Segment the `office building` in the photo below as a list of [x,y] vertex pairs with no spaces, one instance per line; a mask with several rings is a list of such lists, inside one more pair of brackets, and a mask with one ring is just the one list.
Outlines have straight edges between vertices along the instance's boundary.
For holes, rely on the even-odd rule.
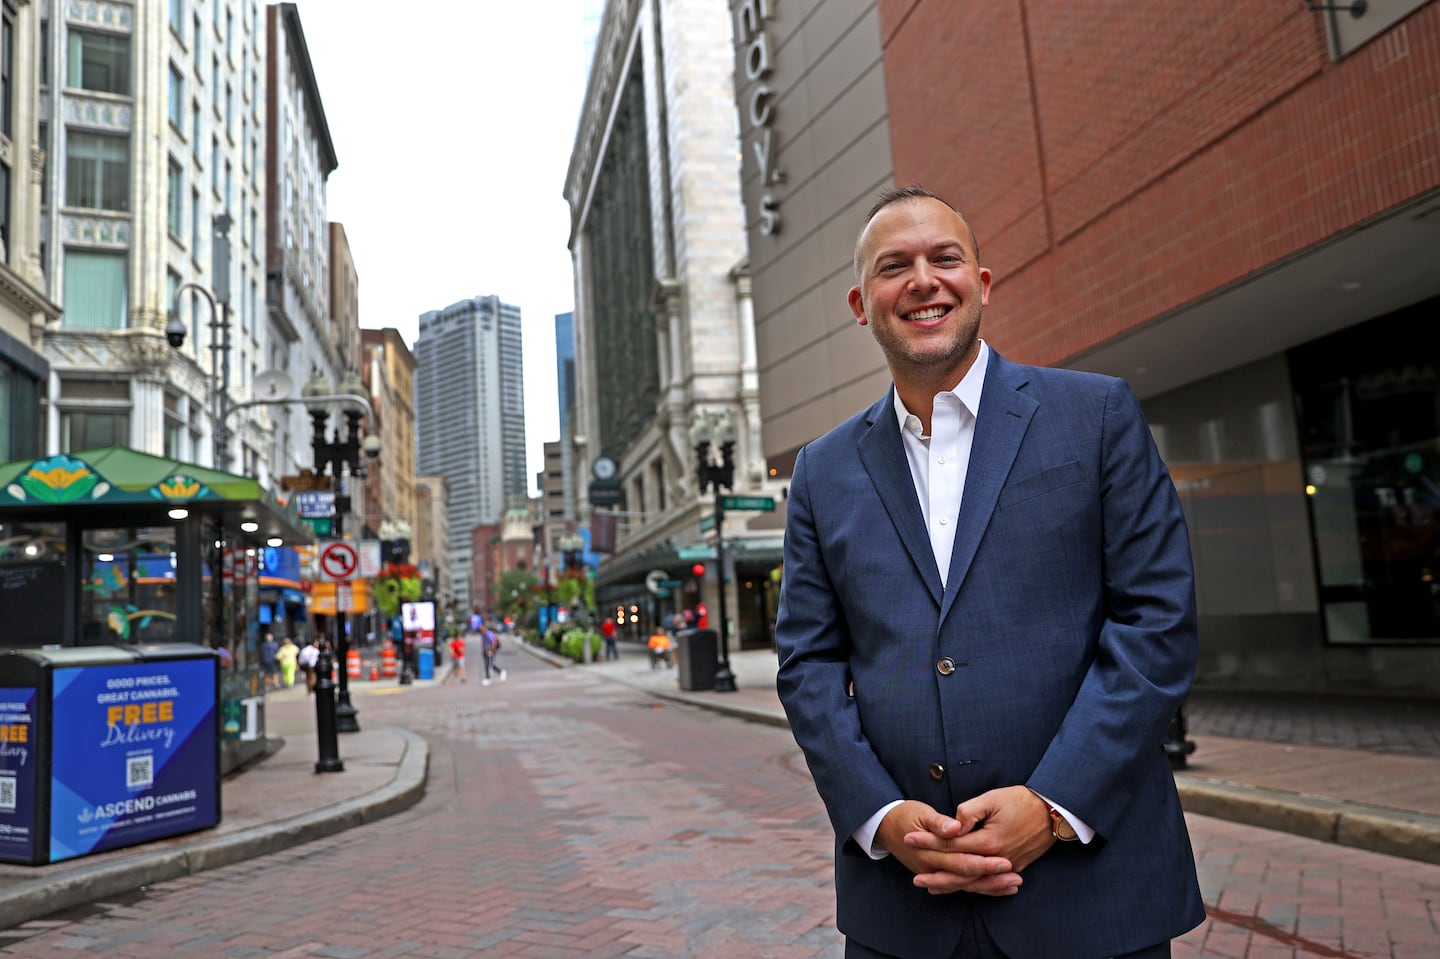
[[466,607],[471,606],[471,579],[475,562],[471,545],[472,530],[479,525],[500,525],[509,497],[525,497],[528,491],[526,464],[521,310],[493,296],[471,298],[420,316],[415,352],[416,471],[444,476],[450,488],[450,570],[452,594]]
[[1101,5],[1049,7],[1010,0],[987,4],[733,0],[735,74],[767,468],[789,476],[799,447],[880,398],[891,382],[880,350],[847,310],[854,239],[879,187],[920,182],[956,204],[972,224],[994,283],[981,334],[1009,360],[1123,375],[1141,398],[1190,520],[1201,624],[1200,685],[1319,691],[1440,692],[1440,605],[1435,601],[1440,533],[1440,370],[1427,336],[1440,309],[1440,112],[1440,3],[1411,0],[1364,4]]

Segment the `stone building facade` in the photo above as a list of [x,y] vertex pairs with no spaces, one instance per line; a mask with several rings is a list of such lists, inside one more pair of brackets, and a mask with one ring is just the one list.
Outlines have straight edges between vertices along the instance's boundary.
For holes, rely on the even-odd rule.
[[40,52],[40,4],[24,0],[3,6],[3,41],[11,59],[9,76],[0,94],[0,239],[0,463],[41,454],[43,401],[48,391],[49,367],[41,346],[45,328],[58,320],[59,308],[50,298],[42,262],[41,196],[47,158],[41,136],[39,56]]
[[[704,0],[626,0],[606,4],[565,187],[572,225],[570,241],[575,279],[576,408],[572,425],[577,477],[588,483],[597,460],[616,461],[622,502],[605,506],[617,528],[616,545],[597,573],[597,607],[641,603],[652,617],[703,603],[715,609],[723,582],[741,645],[769,645],[769,618],[763,593],[745,597],[737,593],[779,561],[778,532],[749,529],[748,516],[733,514],[724,533],[736,562],[695,581],[682,551],[701,554],[715,546],[702,527],[713,508],[712,498],[699,492],[690,428],[697,415],[725,419],[736,427],[734,490],[759,494],[771,488],[761,453],[761,422],[736,148],[731,55],[717,40],[731,31],[724,7]],[[656,568],[687,585],[658,596],[645,589],[645,576]]]
[[[45,351],[50,365],[45,447],[61,452],[114,444],[209,464],[216,460],[268,482],[271,434],[263,411],[236,417],[226,449],[216,451],[211,386],[237,400],[248,396],[255,372],[263,366],[264,164],[266,33],[261,4],[254,0],[201,0],[185,3],[142,0],[134,3],[47,4],[40,6],[48,37],[40,104],[40,148],[48,158],[43,179],[42,244],[51,297],[64,306],[63,316],[46,328]],[[163,332],[173,307],[187,329],[184,347],[172,349]],[[229,241],[228,268],[217,275],[215,255],[220,235]],[[217,301],[214,316],[199,288]]]

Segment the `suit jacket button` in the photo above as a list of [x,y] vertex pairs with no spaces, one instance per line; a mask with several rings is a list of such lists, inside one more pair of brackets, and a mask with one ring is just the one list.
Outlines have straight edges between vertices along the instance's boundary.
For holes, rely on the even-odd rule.
[[939,660],[936,667],[939,673],[946,676],[950,675],[955,671],[956,665],[955,661],[949,657],[944,657]]
[[929,773],[932,779],[938,781],[943,779],[945,774],[945,767],[939,763],[932,763],[929,767]]

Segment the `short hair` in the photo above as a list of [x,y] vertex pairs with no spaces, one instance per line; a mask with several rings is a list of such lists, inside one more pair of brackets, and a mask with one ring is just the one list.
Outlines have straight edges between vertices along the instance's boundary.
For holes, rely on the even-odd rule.
[[947,200],[921,185],[913,183],[902,187],[887,187],[880,191],[875,202],[867,213],[856,240],[853,266],[857,281],[861,278],[860,251],[861,241],[865,229],[878,213],[896,203],[919,199],[932,199],[944,204],[959,216],[969,232],[977,263],[980,257],[979,245],[975,232],[962,212]]

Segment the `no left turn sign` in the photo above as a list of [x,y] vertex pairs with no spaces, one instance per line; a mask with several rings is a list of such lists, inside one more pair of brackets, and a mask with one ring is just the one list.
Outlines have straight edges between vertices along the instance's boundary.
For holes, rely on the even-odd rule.
[[322,546],[319,557],[319,569],[321,577],[324,581],[340,582],[352,580],[358,571],[359,557],[357,546],[349,541],[333,541]]

